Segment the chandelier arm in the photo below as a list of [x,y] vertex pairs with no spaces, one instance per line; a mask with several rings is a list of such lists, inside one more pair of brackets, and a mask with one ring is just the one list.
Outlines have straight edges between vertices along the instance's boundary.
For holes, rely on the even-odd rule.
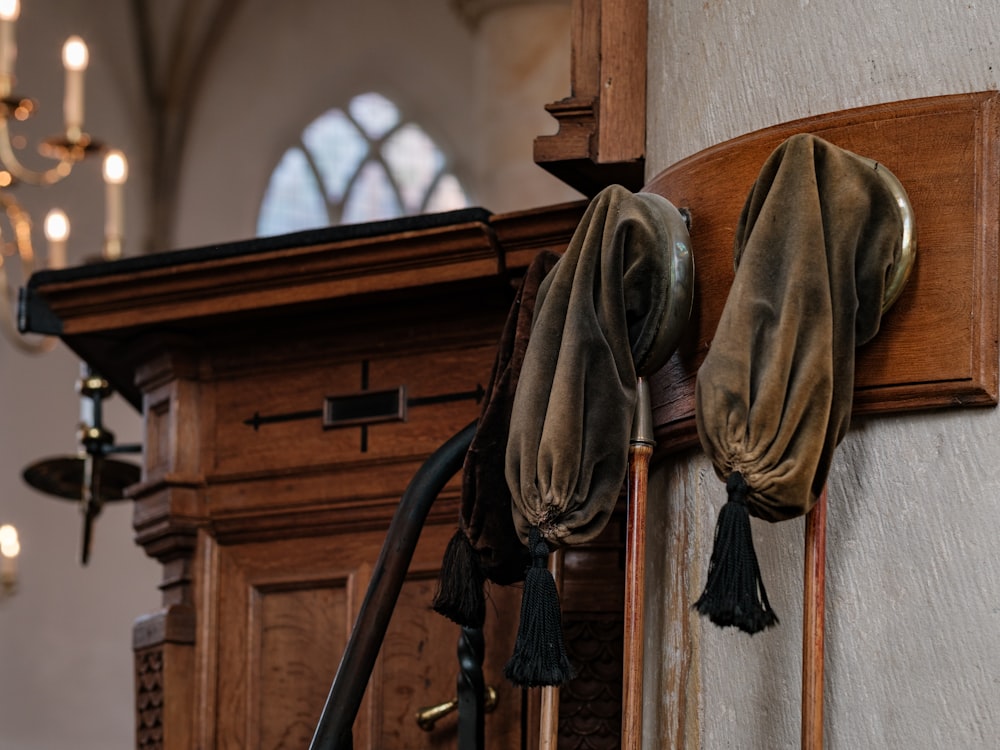
[[23,268],[23,274],[25,279],[35,271],[35,256],[31,239],[32,224],[29,216],[16,199],[9,193],[0,192],[0,204],[3,208],[14,232],[16,249]]
[[[33,339],[26,337],[19,332],[15,317],[15,296],[11,288],[5,260],[0,257],[0,305],[3,309],[0,315],[0,325],[4,336],[17,348],[32,355],[51,351],[57,343],[56,337],[44,336]],[[0,192],[0,205],[4,209],[14,233],[14,242],[25,279],[33,273],[35,268],[35,260],[31,240],[31,221],[27,214],[12,195]]]
[[69,175],[76,160],[70,155],[61,156],[55,166],[43,171],[33,170],[23,165],[18,159],[12,145],[7,118],[0,118],[0,162],[7,171],[17,180],[28,184],[39,186],[47,186],[55,184]]

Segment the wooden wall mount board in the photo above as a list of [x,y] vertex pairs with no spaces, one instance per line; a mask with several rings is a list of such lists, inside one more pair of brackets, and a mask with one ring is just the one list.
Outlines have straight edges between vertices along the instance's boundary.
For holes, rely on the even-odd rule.
[[691,239],[696,265],[696,288],[691,330],[667,365],[650,378],[659,452],[668,452],[698,444],[694,416],[694,389],[697,371],[707,352],[733,280],[733,243],[738,217],[758,172],[771,152],[793,133],[810,132],[848,150],[883,163],[895,174],[908,192],[916,219],[918,246],[914,272],[900,299],[883,319],[881,331],[872,342],[858,349],[854,411],[861,414],[998,403],[998,362],[997,263],[1000,210],[1000,162],[998,158],[998,92],[983,92],[904,101],[847,110],[782,124],[714,146],[668,168],[649,181],[644,190],[659,194],[692,213]]

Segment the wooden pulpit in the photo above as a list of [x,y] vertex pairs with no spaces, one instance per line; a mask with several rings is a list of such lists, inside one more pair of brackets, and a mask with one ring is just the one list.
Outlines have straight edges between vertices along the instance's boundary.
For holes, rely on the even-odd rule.
[[[140,618],[134,628],[138,748],[304,749],[311,738],[395,507],[413,473],[440,444],[478,416],[500,332],[520,276],[538,250],[563,250],[586,206],[577,203],[499,216],[475,209],[172,252],[36,274],[25,290],[22,309],[26,329],[57,335],[144,415],[142,482],[130,488],[137,543],[163,565],[163,609]],[[428,733],[415,723],[418,709],[454,698],[459,628],[430,610],[443,551],[457,524],[459,495],[457,477],[437,499],[424,530],[353,731],[357,748],[443,748],[455,744],[455,719],[445,717]],[[607,704],[607,747],[615,747],[621,670],[621,524],[616,519],[599,544],[564,556],[566,635],[583,668],[577,686],[563,690],[563,721],[570,735],[575,716],[591,722],[600,700]],[[486,723],[489,747],[519,747],[532,702],[502,678],[516,630],[520,590],[494,586],[488,602],[484,675],[500,696]],[[599,575],[608,585],[582,587]]]

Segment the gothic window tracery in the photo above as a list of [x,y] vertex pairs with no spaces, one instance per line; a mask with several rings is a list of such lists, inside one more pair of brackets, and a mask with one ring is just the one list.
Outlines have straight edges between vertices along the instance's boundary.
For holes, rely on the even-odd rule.
[[371,92],[355,96],[345,108],[331,108],[305,127],[298,143],[287,150],[272,173],[258,213],[257,235],[267,236],[332,225],[368,222],[422,213],[432,213],[462,208],[469,205],[468,197],[458,178],[450,171],[444,153],[418,124],[406,120],[393,102],[378,93]]

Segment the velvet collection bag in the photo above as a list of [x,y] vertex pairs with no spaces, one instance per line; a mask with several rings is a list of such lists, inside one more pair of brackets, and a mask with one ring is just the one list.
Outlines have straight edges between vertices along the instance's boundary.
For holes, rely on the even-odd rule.
[[735,236],[735,277],[710,349],[696,377],[696,421],[701,445],[727,488],[728,500],[720,512],[705,590],[695,607],[715,623],[754,633],[778,622],[767,598],[752,542],[749,515],[775,522],[807,514],[823,490],[835,450],[848,428],[852,408],[856,347],[872,339],[879,330],[887,282],[900,260],[904,222],[893,193],[878,171],[885,168],[809,134],[789,138],[767,159],[744,205]]
[[686,223],[680,212],[664,198],[611,185],[593,199],[561,259],[539,288],[532,328],[513,404],[506,454],[506,478],[511,492],[514,526],[531,553],[531,566],[526,573],[518,638],[504,673],[513,683],[528,686],[561,684],[573,674],[563,647],[558,596],[546,560],[551,549],[593,540],[605,527],[621,493],[627,469],[630,432],[635,409],[637,376],[652,374],[666,362],[684,330],[691,309],[693,269]]
[[486,581],[506,585],[522,581],[530,559],[515,530],[511,510],[511,494],[505,478],[506,449],[512,406],[529,337],[538,288],[560,257],[555,253],[544,251],[536,256],[525,273],[511,307],[497,347],[497,354],[486,390],[476,433],[464,460],[459,526],[445,553],[437,592],[432,605],[435,611],[466,627],[481,628],[485,618],[485,596],[483,588]]

